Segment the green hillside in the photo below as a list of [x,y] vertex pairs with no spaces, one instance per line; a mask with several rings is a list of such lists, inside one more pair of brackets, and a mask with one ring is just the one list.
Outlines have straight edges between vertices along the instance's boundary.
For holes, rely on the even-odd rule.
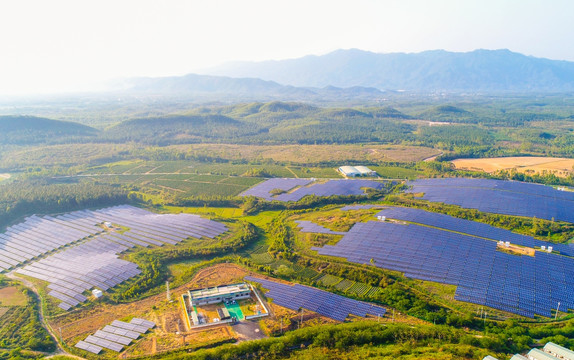
[[45,118],[30,116],[0,116],[0,144],[23,144],[52,143],[68,141],[72,141],[77,138],[90,137],[96,136],[98,132],[96,129],[74,122],[54,120]]

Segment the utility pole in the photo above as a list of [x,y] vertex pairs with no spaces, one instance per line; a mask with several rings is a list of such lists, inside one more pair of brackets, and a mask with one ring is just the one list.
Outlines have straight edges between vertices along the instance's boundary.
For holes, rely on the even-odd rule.
[[171,297],[169,285],[169,281],[166,281],[166,298],[169,303],[171,301]]
[[556,313],[555,320],[556,321],[558,316],[560,304],[562,303],[558,302]]
[[281,334],[283,334],[283,317],[281,317],[281,324],[280,331],[281,329]]
[[303,313],[304,309],[302,307],[301,309],[300,324],[299,328],[301,328],[303,319]]

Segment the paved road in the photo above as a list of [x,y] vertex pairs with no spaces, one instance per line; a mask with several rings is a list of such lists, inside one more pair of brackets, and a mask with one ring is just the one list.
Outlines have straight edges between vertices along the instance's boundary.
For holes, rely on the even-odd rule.
[[254,340],[267,338],[267,337],[260,328],[257,320],[253,321],[246,320],[248,321],[243,321],[232,326],[233,330],[238,333],[241,341]]

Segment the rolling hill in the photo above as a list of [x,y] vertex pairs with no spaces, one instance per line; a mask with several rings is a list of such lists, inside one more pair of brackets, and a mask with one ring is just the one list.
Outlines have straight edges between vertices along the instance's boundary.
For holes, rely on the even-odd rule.
[[353,49],[351,50],[340,50],[321,56],[311,56],[295,59],[276,61],[229,63],[204,72],[213,75],[239,77],[252,77],[298,87],[324,87],[331,86],[350,88],[355,86],[385,90],[476,92],[565,92],[574,91],[574,62],[551,60],[527,56],[507,50],[476,50],[471,52],[459,53],[437,50],[418,53],[397,53],[381,54]]
[[98,135],[98,130],[75,122],[62,121],[32,116],[0,116],[0,144],[24,144],[47,143],[53,143],[72,140],[79,138],[92,137]]

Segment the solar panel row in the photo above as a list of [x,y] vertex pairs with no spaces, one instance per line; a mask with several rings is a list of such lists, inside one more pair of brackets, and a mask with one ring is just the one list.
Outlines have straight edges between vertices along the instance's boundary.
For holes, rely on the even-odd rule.
[[273,299],[275,304],[297,311],[302,308],[315,312],[323,316],[327,317],[340,321],[344,321],[351,314],[362,317],[364,317],[368,314],[375,316],[382,316],[387,312],[385,308],[367,303],[351,299],[325,291],[297,284],[292,286],[251,276],[246,276],[245,280],[259,283],[265,288],[269,290],[266,296]]
[[140,335],[145,333],[151,328],[155,327],[155,323],[150,321],[138,318],[134,318],[128,323],[116,320],[111,325],[107,325],[102,329],[97,331],[93,335],[89,335],[85,340],[78,342],[75,346],[79,348],[93,353],[98,354],[103,348],[118,352],[122,351],[124,347],[129,345],[133,340],[137,339]]
[[517,234],[510,231],[494,227],[486,224],[468,220],[460,219],[447,215],[429,212],[420,209],[397,207],[387,207],[376,215],[379,216],[386,216],[387,218],[407,221],[431,226],[499,241],[508,241],[515,244],[533,248],[538,248],[552,246],[555,251],[559,251],[562,255],[574,256],[574,246],[568,245],[551,243],[533,238],[533,237]]
[[0,271],[9,270],[19,265],[20,263],[31,260],[86,237],[95,234],[102,230],[95,227],[85,227],[80,229],[72,226],[73,224],[62,223],[59,219],[47,216],[42,218],[35,216],[30,216],[22,223],[11,226],[2,234],[0,234]]
[[[132,277],[141,273],[137,265],[118,258],[118,254],[137,245],[142,246],[161,246],[165,244],[176,244],[189,237],[202,238],[213,238],[227,231],[227,227],[220,223],[191,214],[154,214],[142,209],[129,206],[116,206],[95,211],[83,210],[48,218],[30,217],[24,223],[13,226],[5,235],[0,235],[0,271],[17,266],[23,262],[41,256],[46,256],[16,270],[18,273],[50,282],[50,295],[62,301],[59,306],[65,311],[88,299],[81,293],[94,288],[98,288],[105,291]],[[44,239],[51,239],[61,235],[60,246],[67,245],[89,235],[103,233],[82,243],[47,256],[45,255],[56,248],[44,245]],[[104,229],[100,224],[108,222],[131,228],[122,235],[112,230],[102,233]],[[33,240],[26,240],[32,232],[39,238]],[[36,250],[30,250],[31,243],[39,243]],[[8,243],[6,239],[18,239]],[[16,231],[21,232],[14,236]],[[4,258],[5,253],[10,254]]]
[[[382,189],[386,183],[369,180],[329,180],[323,183],[315,183],[308,186],[311,182],[310,180],[300,179],[270,179],[257,185],[241,194],[243,196],[248,196],[250,195],[262,198],[269,201],[277,200],[278,201],[297,201],[308,195],[323,196],[342,195],[340,196],[351,195],[364,195],[364,188]],[[286,191],[294,188],[297,186],[304,186],[291,191],[277,195],[274,195],[270,192],[275,189],[280,189]]]
[[342,257],[352,262],[364,264],[373,264],[378,267],[403,272],[407,277],[455,285],[458,286],[455,298],[459,300],[484,305],[525,316],[532,317],[536,314],[549,317],[559,301],[563,309],[574,308],[574,259],[537,251],[535,256],[516,256],[498,251],[496,242],[475,237],[423,226],[370,221],[366,223],[358,223],[334,246],[327,245],[322,248],[313,248],[321,254]]
[[98,354],[102,351],[102,347],[95,345],[93,345],[83,341],[79,341],[75,346],[76,347],[83,350],[93,353],[97,355]]
[[85,243],[54,254],[32,263],[15,272],[50,282],[48,286],[51,290],[48,294],[62,301],[61,308],[66,310],[88,299],[81,293],[96,287],[106,290],[142,272],[135,264],[118,258],[118,254],[128,248],[124,246],[101,238],[96,238]]
[[548,186],[521,182],[483,179],[447,178],[436,179],[415,180],[408,183],[413,187],[408,192],[419,193],[424,193],[424,199],[431,201],[457,205],[466,208],[472,208],[487,212],[519,216],[534,217],[550,220],[555,219],[574,223],[574,214],[571,210],[574,206],[574,192],[560,191]]

